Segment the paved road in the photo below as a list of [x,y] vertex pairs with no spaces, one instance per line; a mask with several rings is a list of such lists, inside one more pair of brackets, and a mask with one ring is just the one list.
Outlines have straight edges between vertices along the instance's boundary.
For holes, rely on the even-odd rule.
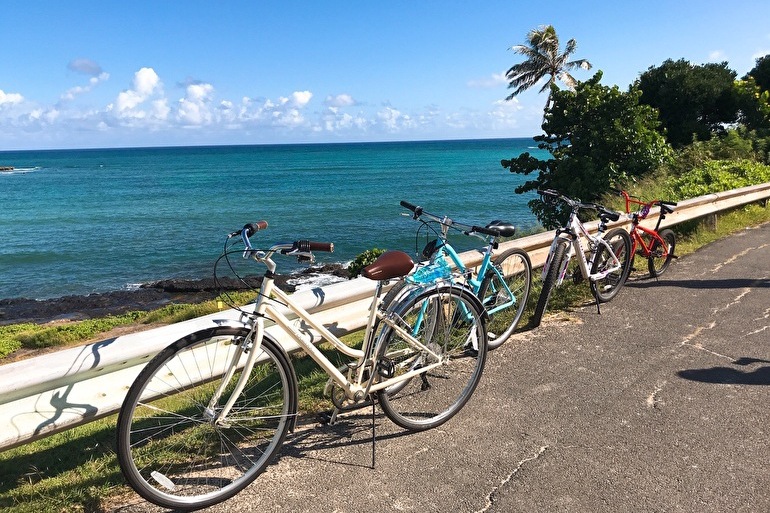
[[[594,304],[548,318],[538,329],[521,334],[490,355],[482,383],[466,408],[441,428],[418,434],[405,434],[376,412],[376,466],[372,470],[371,415],[350,416],[334,427],[311,426],[295,435],[276,464],[238,497],[208,511],[404,512],[557,512],[704,512],[770,512],[770,223],[710,245],[675,262],[660,280],[634,279],[598,316]],[[133,498],[118,512],[155,511]]]

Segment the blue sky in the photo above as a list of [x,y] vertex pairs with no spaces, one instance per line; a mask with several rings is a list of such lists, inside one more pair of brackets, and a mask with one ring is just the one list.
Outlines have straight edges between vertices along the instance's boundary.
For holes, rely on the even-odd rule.
[[222,144],[242,144],[524,137],[539,134],[545,96],[533,89],[508,102],[503,101],[508,92],[503,73],[522,58],[508,49],[524,42],[529,29],[553,23],[563,43],[574,37],[579,45],[574,57],[588,59],[595,67],[590,71],[577,70],[575,77],[583,81],[602,69],[604,84],[627,88],[647,67],[660,65],[666,58],[684,58],[695,64],[726,61],[741,77],[752,68],[757,57],[770,53],[770,2],[741,0],[553,1],[325,1],[261,0],[220,2],[0,0],[0,150]]

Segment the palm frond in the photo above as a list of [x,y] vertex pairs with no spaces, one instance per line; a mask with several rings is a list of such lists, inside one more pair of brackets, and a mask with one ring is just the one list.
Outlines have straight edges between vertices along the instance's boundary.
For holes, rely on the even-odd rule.
[[[577,84],[577,80],[568,71],[575,68],[590,69],[591,65],[587,60],[581,59],[568,62],[569,58],[575,51],[578,45],[574,39],[570,39],[565,46],[564,52],[560,52],[558,35],[552,25],[543,25],[529,31],[526,37],[526,44],[511,46],[510,50],[525,57],[524,61],[509,68],[505,75],[509,83],[508,88],[514,90],[505,100],[510,100],[515,96],[541,82],[544,77],[549,77],[539,92],[547,91],[556,83],[557,79],[565,84],[569,89],[574,89]],[[549,92],[547,106],[551,103],[551,92]]]

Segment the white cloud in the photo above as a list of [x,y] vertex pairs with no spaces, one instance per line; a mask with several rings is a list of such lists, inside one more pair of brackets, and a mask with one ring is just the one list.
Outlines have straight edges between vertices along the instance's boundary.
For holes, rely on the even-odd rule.
[[62,94],[61,99],[69,101],[73,100],[77,96],[90,92],[96,85],[109,79],[109,73],[102,72],[97,76],[92,76],[89,80],[89,84],[86,86],[76,86],[68,90]]
[[329,107],[338,108],[353,106],[357,104],[357,102],[350,95],[346,94],[341,94],[334,96],[328,95],[324,103]]
[[720,50],[714,50],[709,53],[708,57],[710,62],[715,62],[719,61],[720,62],[726,60],[726,55],[724,51]]
[[147,96],[151,95],[160,84],[160,80],[159,77],[153,69],[144,67],[135,73],[133,85],[134,85],[134,89],[137,93],[146,97]]
[[126,118],[144,119],[149,114],[136,108],[148,100],[153,94],[162,94],[162,84],[159,77],[152,68],[142,68],[134,74],[133,88],[119,93],[115,103],[118,116]]
[[769,54],[770,54],[770,49],[765,49],[767,50],[762,50],[757,52],[752,55],[752,59],[756,60]]
[[385,106],[382,110],[378,111],[376,115],[379,122],[388,132],[399,132],[414,126],[414,122],[410,115],[405,114],[390,106]]
[[312,98],[313,94],[309,91],[297,91],[292,94],[292,102],[295,106],[300,108],[305,106],[309,103]]
[[214,117],[209,107],[213,97],[214,88],[211,84],[203,83],[195,83],[187,86],[186,91],[186,97],[180,100],[178,104],[177,116],[178,120],[187,125],[203,125],[210,124]]
[[6,93],[0,89],[0,108],[4,105],[12,105],[21,103],[24,99],[22,95],[17,93]]
[[472,79],[467,82],[467,86],[470,88],[479,88],[486,89],[498,87],[508,83],[504,72],[499,73],[495,73],[487,77],[480,79]]

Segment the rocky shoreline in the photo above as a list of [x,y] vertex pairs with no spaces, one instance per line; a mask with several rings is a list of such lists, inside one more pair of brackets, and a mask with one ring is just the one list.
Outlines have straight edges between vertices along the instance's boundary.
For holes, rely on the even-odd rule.
[[[4,325],[28,322],[41,324],[54,321],[71,320],[80,320],[122,314],[131,311],[149,311],[171,304],[194,304],[213,299],[223,290],[245,290],[258,287],[262,278],[253,277],[245,284],[234,279],[221,279],[218,286],[213,278],[199,279],[169,279],[145,284],[135,290],[124,290],[75,296],[77,295],[40,300],[24,298],[0,299],[0,325]],[[276,282],[281,289],[292,293],[295,288],[294,282],[318,276],[334,276],[344,280],[349,277],[347,269],[338,264],[307,268],[295,274],[277,277]]]

